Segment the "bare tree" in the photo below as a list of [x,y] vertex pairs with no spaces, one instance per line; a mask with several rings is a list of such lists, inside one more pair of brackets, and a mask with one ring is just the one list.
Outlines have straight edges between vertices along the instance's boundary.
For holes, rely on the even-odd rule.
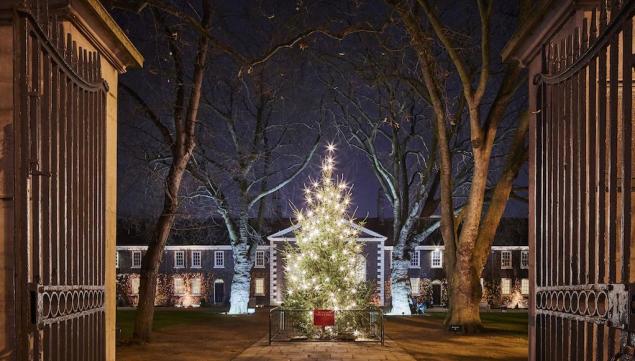
[[[425,88],[416,75],[416,60],[403,51],[395,52],[381,42],[373,42],[372,46],[344,59],[324,60],[331,66],[324,82],[332,93],[335,106],[333,116],[340,132],[351,146],[361,151],[366,157],[392,210],[394,247],[392,253],[391,288],[392,314],[410,314],[409,300],[410,290],[408,272],[412,251],[439,227],[439,222],[426,222],[422,218],[429,218],[437,208],[439,203],[438,194],[440,177],[436,157],[436,135],[428,131],[432,126],[427,96]],[[470,170],[469,162],[461,162],[457,170],[458,184],[468,179]],[[457,135],[459,121],[451,130],[454,154],[466,146]],[[464,103],[454,104],[454,116],[460,121]]]
[[216,211],[223,219],[229,235],[234,263],[234,273],[231,286],[229,314],[246,313],[249,299],[251,272],[254,262],[254,255],[261,236],[265,210],[264,200],[288,184],[308,166],[319,144],[320,132],[315,120],[293,121],[288,117],[297,115],[290,111],[286,101],[290,91],[298,91],[290,81],[288,73],[281,70],[269,71],[271,64],[254,71],[250,80],[228,77],[221,73],[210,73],[210,84],[216,84],[207,88],[203,105],[207,111],[200,129],[200,146],[189,168],[190,173],[203,185],[196,196],[208,199],[213,203]]
[[[262,7],[248,7],[249,12],[260,12],[252,23],[263,29],[250,34],[265,34],[272,24],[267,21],[276,18],[277,30],[283,29],[274,37],[252,39],[251,45],[244,42],[233,43],[227,40],[238,37],[223,23],[223,15],[217,12],[218,4],[213,6],[209,0],[201,0],[202,6],[197,2],[177,2],[169,0],[111,0],[110,5],[116,8],[143,15],[151,13],[155,29],[143,29],[144,35],[149,31],[157,35],[149,40],[161,44],[154,49],[157,63],[167,62],[171,64],[170,70],[160,66],[150,68],[155,73],[145,74],[148,78],[157,75],[165,77],[170,84],[167,88],[163,83],[156,89],[143,89],[158,95],[159,100],[149,99],[139,90],[143,84],[122,83],[122,88],[132,97],[159,132],[159,141],[169,149],[169,154],[159,154],[154,157],[153,163],[167,166],[163,207],[156,226],[156,230],[143,261],[140,289],[140,301],[135,323],[134,338],[139,341],[148,341],[150,336],[154,307],[156,276],[161,260],[161,256],[179,205],[179,192],[184,173],[196,144],[196,127],[204,71],[208,52],[220,55],[230,64],[236,65],[231,71],[223,65],[214,70],[241,79],[248,79],[256,68],[270,61],[279,53],[288,49],[304,49],[306,40],[320,35],[332,39],[340,40],[352,34],[375,31],[368,24],[354,25],[332,30],[328,19],[322,23],[315,21],[304,22],[311,16],[298,17],[291,14],[279,19],[274,16],[276,11],[286,12],[276,6],[270,16]],[[161,100],[165,99],[166,94],[174,99],[169,122],[164,122],[166,110]],[[315,6],[309,4],[295,7],[298,12],[307,13]],[[256,198],[249,209],[269,194],[270,189],[262,188],[262,196]],[[170,75],[166,77],[160,73],[167,70]],[[219,26],[211,27],[213,20]],[[261,181],[261,187],[267,184]]]
[[[183,49],[180,41],[178,28],[160,12],[154,9],[153,14],[159,28],[159,36],[166,40],[172,62],[174,78],[174,97],[172,105],[172,122],[165,124],[161,118],[134,89],[122,83],[122,88],[140,104],[149,118],[159,131],[170,152],[169,168],[165,181],[163,206],[147,251],[144,256],[140,273],[140,290],[133,337],[139,341],[148,341],[151,335],[158,269],[165,246],[179,206],[179,191],[189,162],[196,144],[195,133],[206,63],[209,50],[209,37],[199,36],[194,50],[195,54],[193,61],[187,63],[183,58]],[[211,24],[211,1],[205,0],[202,4],[202,14],[198,21],[201,28],[208,29]],[[186,82],[186,72],[190,72],[191,83]]]
[[[528,119],[526,115],[518,117],[515,136],[508,149],[507,161],[498,180],[493,188],[490,203],[486,202],[490,165],[497,133],[513,99],[516,91],[523,79],[521,67],[516,63],[507,64],[500,79],[491,76],[491,28],[493,2],[488,0],[476,0],[480,21],[480,70],[472,72],[465,55],[456,45],[450,35],[455,31],[446,27],[434,6],[427,0],[416,0],[413,6],[410,1],[388,0],[388,4],[394,8],[404,26],[420,62],[421,78],[427,91],[433,111],[440,169],[440,193],[441,231],[445,246],[445,258],[444,267],[448,276],[449,298],[449,311],[446,324],[461,325],[466,333],[478,331],[481,327],[479,305],[481,297],[480,276],[490,251],[496,229],[502,216],[516,176],[527,157],[525,141]],[[439,71],[441,55],[451,61],[453,72],[457,75],[458,93],[466,104],[473,168],[466,206],[455,216],[453,193],[455,186],[453,179],[453,160],[448,130],[450,124],[443,95],[453,90],[435,76]],[[488,94],[488,84],[493,98],[492,104],[484,104]],[[442,49],[442,55],[435,54],[435,47]]]

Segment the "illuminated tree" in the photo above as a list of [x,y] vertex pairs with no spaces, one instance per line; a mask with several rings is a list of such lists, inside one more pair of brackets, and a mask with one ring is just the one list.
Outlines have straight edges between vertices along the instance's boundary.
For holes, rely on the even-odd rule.
[[[528,155],[526,144],[529,114],[524,111],[511,119],[507,118],[520,97],[514,94],[526,78],[519,62],[498,65],[490,62],[495,58],[496,44],[503,29],[493,25],[494,1],[478,0],[472,8],[479,13],[480,30],[472,42],[479,43],[477,57],[471,56],[471,47],[460,47],[454,36],[464,23],[450,30],[447,25],[456,23],[437,9],[452,2],[386,0],[398,16],[417,56],[421,79],[432,109],[440,174],[440,228],[445,247],[444,254],[444,269],[448,279],[449,304],[445,325],[460,325],[465,333],[479,332],[482,328],[479,310],[482,294],[480,278],[488,259],[497,229],[506,207],[515,180]],[[458,99],[466,108],[466,120],[469,125],[471,164],[472,169],[465,205],[459,213],[455,210],[457,186],[455,176],[456,160],[451,150],[451,144],[448,134],[455,121],[448,114],[449,99]],[[493,180],[490,171],[494,166],[496,140],[504,124],[515,124],[516,128],[513,138],[506,146],[506,159],[497,180]],[[438,76],[445,73],[448,77]]]
[[349,186],[341,179],[333,179],[334,163],[333,154],[335,149],[333,145],[328,145],[328,155],[323,159],[321,180],[314,182],[305,189],[307,209],[296,211],[297,227],[296,234],[296,244],[288,247],[286,255],[286,286],[285,307],[297,309],[319,309],[344,310],[364,308],[370,305],[371,288],[361,276],[365,272],[360,272],[365,265],[361,251],[361,247],[356,241],[358,232],[347,212],[351,197]]

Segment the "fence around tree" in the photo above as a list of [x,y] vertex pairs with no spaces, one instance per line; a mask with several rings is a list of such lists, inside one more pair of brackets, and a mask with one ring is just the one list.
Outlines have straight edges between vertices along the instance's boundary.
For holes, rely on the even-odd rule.
[[305,309],[289,309],[281,307],[274,307],[269,314],[269,344],[278,341],[341,341],[376,342],[384,343],[384,319],[382,310],[378,308],[325,311],[333,316],[332,322],[327,325],[321,326],[319,320],[316,325],[316,318],[313,310]]

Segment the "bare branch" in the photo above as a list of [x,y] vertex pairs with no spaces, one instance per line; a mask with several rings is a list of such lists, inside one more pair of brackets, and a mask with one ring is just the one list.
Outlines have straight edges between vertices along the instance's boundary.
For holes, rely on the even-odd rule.
[[159,117],[155,112],[136,91],[129,86],[123,82],[119,82],[119,86],[129,94],[142,108],[148,117],[160,132],[164,139],[165,144],[172,148],[174,144],[174,140],[172,137],[170,129],[162,123]]
[[297,168],[294,172],[285,179],[279,183],[275,186],[259,194],[250,201],[247,209],[251,209],[256,203],[266,196],[275,192],[281,189],[289,183],[300,174],[301,174],[308,165],[317,149],[322,135],[318,135],[311,150],[310,150],[301,166]]

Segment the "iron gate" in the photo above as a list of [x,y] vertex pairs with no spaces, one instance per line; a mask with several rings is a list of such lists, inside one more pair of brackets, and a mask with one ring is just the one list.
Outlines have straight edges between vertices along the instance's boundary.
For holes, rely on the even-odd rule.
[[542,48],[543,70],[534,80],[538,90],[537,99],[538,107],[534,147],[536,152],[535,175],[535,320],[535,357],[539,360],[609,360],[617,355],[627,343],[629,336],[628,283],[634,279],[631,275],[632,203],[632,36],[635,1],[601,0],[596,7],[580,10],[579,26],[569,32],[563,28],[559,35]]
[[61,23],[49,16],[45,2],[33,1],[34,5],[18,8],[15,13],[15,77],[14,81],[16,189],[15,216],[16,244],[16,305],[18,341],[18,360],[101,360],[105,359],[104,277],[105,143],[105,106],[107,86],[101,77],[99,54],[80,48],[63,29]]

